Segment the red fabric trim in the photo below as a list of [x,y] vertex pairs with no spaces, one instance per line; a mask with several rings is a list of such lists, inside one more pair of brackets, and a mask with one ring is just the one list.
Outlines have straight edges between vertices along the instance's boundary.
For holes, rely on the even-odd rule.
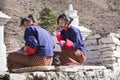
[[56,37],[58,41],[62,40],[64,38],[60,35],[60,31],[58,30],[56,30]]
[[37,25],[37,23],[31,22],[31,25]]
[[32,55],[35,54],[36,50],[36,48],[32,48],[28,46],[27,49],[27,53],[28,55]]
[[56,35],[58,41],[62,40],[62,36],[58,35]]
[[73,48],[73,44],[74,46],[73,42],[68,39],[66,39],[66,43],[65,48],[66,48],[70,50],[74,49]]
[[65,31],[66,31],[70,28],[70,24],[69,26],[68,24],[64,30]]

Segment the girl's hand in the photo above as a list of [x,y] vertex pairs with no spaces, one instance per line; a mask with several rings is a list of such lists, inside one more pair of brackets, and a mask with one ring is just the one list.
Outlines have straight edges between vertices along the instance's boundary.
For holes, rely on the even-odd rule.
[[22,47],[20,51],[19,52],[19,53],[24,55],[28,55],[27,52],[27,46],[23,46],[25,47]]
[[66,42],[65,40],[60,40],[60,42],[59,42],[61,47],[65,46]]

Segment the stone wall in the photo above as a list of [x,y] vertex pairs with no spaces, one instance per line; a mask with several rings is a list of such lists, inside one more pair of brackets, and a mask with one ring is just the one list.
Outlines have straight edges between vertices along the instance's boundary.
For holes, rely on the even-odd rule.
[[120,40],[120,35],[115,33],[111,33],[107,34],[108,35],[102,37],[101,35],[97,34],[91,35],[86,38],[85,42],[87,53],[87,58],[88,56],[86,63],[86,64],[95,65],[103,65],[107,67],[107,68],[111,68],[115,70],[119,70],[120,68],[120,54],[119,56],[120,52],[120,42],[119,38]]
[[6,66],[7,62],[6,59],[7,61],[6,56],[6,47],[4,41],[4,24],[8,23],[6,22],[12,17],[10,17],[2,12],[0,10],[0,71],[7,71],[7,67]]
[[[84,65],[76,66],[63,66],[55,67],[55,69],[53,70],[44,70],[46,71],[37,70],[32,72],[24,71],[20,73],[4,73],[0,74],[0,79],[7,80],[41,80],[120,80],[120,58],[119,54],[120,50],[120,35],[115,33],[111,33],[104,35],[104,36],[100,34],[92,34],[87,37],[85,41],[86,48],[87,52],[87,58],[88,56],[86,63]],[[111,69],[108,69],[109,68]]]
[[61,66],[60,65],[59,70],[55,71],[57,70],[53,71],[39,71],[31,72],[25,73],[27,72],[21,73],[7,73],[5,74],[4,72],[4,75],[0,76],[0,79],[7,80],[120,80],[120,76],[119,76],[120,74],[115,72],[110,69],[106,69],[106,67],[102,66]]

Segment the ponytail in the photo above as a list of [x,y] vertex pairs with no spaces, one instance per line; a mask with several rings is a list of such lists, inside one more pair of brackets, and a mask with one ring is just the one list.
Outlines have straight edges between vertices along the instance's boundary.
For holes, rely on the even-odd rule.
[[29,20],[30,18],[33,23],[37,23],[37,19],[35,18],[36,17],[31,14],[29,14],[28,16]]

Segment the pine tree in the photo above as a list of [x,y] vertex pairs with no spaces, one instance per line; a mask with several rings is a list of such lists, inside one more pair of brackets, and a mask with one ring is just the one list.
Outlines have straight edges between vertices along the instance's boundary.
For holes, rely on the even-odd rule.
[[45,4],[45,8],[40,12],[40,21],[39,25],[45,29],[51,32],[52,35],[55,30],[57,26],[57,22],[55,21],[57,21],[57,17],[55,13],[50,6],[46,5]]

